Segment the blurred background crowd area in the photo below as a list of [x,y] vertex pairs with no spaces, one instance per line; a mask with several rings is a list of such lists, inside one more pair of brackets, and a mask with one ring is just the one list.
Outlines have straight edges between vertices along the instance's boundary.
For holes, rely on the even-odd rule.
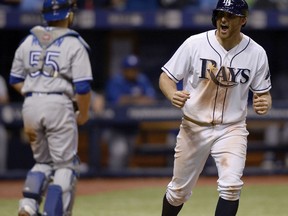
[[[92,85],[94,102],[97,95],[104,96],[102,105],[106,103],[105,88],[110,78],[121,71],[121,63],[123,58],[130,54],[136,54],[139,58],[139,70],[149,78],[155,90],[155,98],[159,104],[166,100],[158,87],[159,76],[161,72],[161,68],[170,58],[183,41],[190,36],[214,28],[211,22],[212,11],[216,6],[218,0],[77,0],[80,14],[76,14],[76,23],[75,28],[89,45],[91,49],[90,56],[94,81]],[[271,74],[273,103],[280,102],[282,108],[288,109],[288,96],[287,92],[288,74],[287,66],[288,30],[288,0],[246,0],[252,12],[249,16],[247,26],[241,30],[262,46],[267,51]],[[40,13],[43,0],[0,0],[0,63],[1,67],[0,92],[6,82],[7,88],[7,98],[2,104],[22,102],[24,98],[9,86],[9,75],[14,54],[21,41],[27,36],[32,25],[38,25],[42,24]],[[0,132],[0,172],[6,169],[4,161],[7,160],[7,169],[16,169],[29,167],[33,161],[27,159],[27,154],[31,154],[28,145],[21,145],[27,142],[19,125],[9,127],[5,125]],[[262,142],[277,146],[283,143],[287,146],[288,135],[288,124],[284,118],[284,126],[272,121],[272,126],[267,129],[263,128],[261,123],[251,132],[250,139],[259,138]],[[153,127],[148,123],[137,138],[145,143],[150,139],[149,131],[153,130],[153,139],[156,132],[158,143],[160,133],[161,143],[174,143],[175,135],[174,123],[158,134],[159,124]],[[256,152],[247,161],[253,165],[266,162],[273,161],[282,171],[282,163],[288,169],[288,153],[283,156],[285,152],[269,152],[260,155]],[[87,146],[86,134],[83,136],[79,146],[80,155],[83,161],[91,163],[90,158],[93,152]],[[151,158],[137,156],[133,163],[155,165],[155,157],[154,152]],[[170,164],[170,155],[161,155],[159,165],[164,163]],[[166,14],[164,9],[173,9],[171,13]],[[106,10],[105,13],[97,13],[99,9]],[[99,135],[101,144],[97,146],[102,148],[102,137]],[[92,138],[89,145],[96,146]],[[103,157],[104,164],[108,163],[107,158]],[[82,21],[82,27],[79,23],[77,19]],[[185,14],[186,10],[192,13]],[[104,149],[104,154],[109,150]],[[15,157],[15,152],[20,153]],[[13,115],[18,116],[17,111]],[[9,133],[5,133],[6,128]],[[7,139],[5,144],[5,134]]]
[[[194,9],[210,9],[215,7],[217,0],[82,0],[78,1],[78,5],[79,9],[105,9],[121,11],[142,10],[175,9],[185,9],[189,8]],[[246,0],[251,9],[265,9],[270,10],[270,9],[283,11],[288,10],[288,0]],[[42,0],[1,0],[0,2],[1,6],[18,8],[22,10],[29,11],[37,11],[41,10]]]
[[[163,28],[152,24],[147,29],[144,25],[135,27],[133,23],[129,26],[119,28],[115,25],[104,25],[104,27],[100,27],[95,24],[88,28],[78,28],[77,30],[91,47],[91,61],[94,78],[93,89],[99,92],[104,91],[105,86],[110,75],[118,72],[121,59],[131,53],[137,54],[141,62],[141,71],[145,73],[151,80],[157,92],[157,99],[164,99],[158,88],[158,79],[163,65],[171,56],[179,45],[189,36],[211,28],[213,28],[212,24],[204,27],[198,26],[188,27],[183,24],[176,28],[172,24],[180,17],[167,15],[162,17],[166,23],[171,24],[172,28]],[[248,22],[248,26],[242,31],[264,47],[268,55],[272,77],[272,82],[278,84],[273,86],[272,92],[274,99],[287,100],[288,96],[285,89],[288,78],[287,67],[287,41],[288,33],[285,22],[285,15],[281,21],[284,27],[277,28],[276,18],[271,19],[260,16],[258,19],[252,14]],[[216,6],[218,0],[81,0],[77,0],[79,11],[85,11],[101,9],[108,11],[121,11],[125,12],[136,11],[160,11],[163,9],[177,9],[194,11],[199,14],[200,8],[207,11],[206,23],[211,23],[210,13]],[[0,39],[2,50],[0,53],[1,71],[2,75],[8,83],[10,68],[14,53],[18,45],[21,41],[29,32],[30,26],[21,25],[21,22],[35,20],[35,16],[18,18],[11,19],[7,18],[7,22],[9,26],[2,25]],[[19,14],[24,11],[40,13],[43,0],[0,0],[0,8],[3,11],[19,11]],[[247,0],[251,10],[270,11],[277,12],[288,12],[288,0]],[[116,23],[115,19],[122,19],[130,24],[130,18],[133,22],[148,18],[146,16],[140,17],[123,17],[105,18]],[[12,102],[22,101],[24,99],[16,93],[9,86],[9,94]],[[249,26],[253,22],[259,23],[259,21],[268,24],[260,29]],[[84,24],[96,21],[95,17],[84,16]],[[186,23],[193,22],[197,22],[188,17],[184,19]],[[97,17],[97,21],[101,22],[101,17]],[[12,24],[19,22],[18,27]]]
[[[84,24],[92,23],[90,27],[81,27],[76,29],[91,47],[91,61],[94,78],[93,89],[98,92],[103,92],[110,75],[117,73],[120,69],[121,59],[131,53],[138,55],[141,64],[140,68],[152,81],[157,93],[158,100],[164,99],[158,87],[158,80],[161,68],[176,50],[179,45],[188,37],[214,27],[212,26],[211,21],[212,10],[216,7],[218,0],[77,0],[79,12],[84,11],[81,15]],[[248,26],[243,28],[243,32],[263,46],[267,53],[269,60],[273,83],[278,83],[273,85],[272,95],[275,100],[288,100],[288,96],[286,93],[286,86],[288,81],[287,64],[287,43],[288,31],[286,27],[287,19],[285,15],[288,10],[288,0],[247,0],[250,9],[254,12],[258,10],[264,13],[251,13],[248,20]],[[26,16],[20,17],[16,14],[12,12],[12,18],[1,19],[3,23],[9,23],[9,25],[1,25],[0,45],[3,49],[0,53],[1,70],[1,74],[8,84],[10,69],[14,53],[22,39],[28,34],[31,27],[22,23],[29,22],[42,24],[39,18],[43,0],[0,0],[0,8],[3,11],[16,11],[20,14],[26,11],[37,14],[37,16]],[[140,17],[135,13],[130,16],[100,17],[101,13],[93,13],[98,9],[102,9],[108,12],[121,11],[125,12],[136,11],[140,12],[151,11],[149,16],[141,15]],[[184,16],[183,20],[179,20],[179,13],[184,10],[189,10],[190,8],[193,14],[200,13],[200,10],[206,10],[205,18],[199,16],[200,21],[194,17]],[[177,14],[168,14],[151,18],[149,17],[154,12],[160,11],[163,9],[179,9]],[[10,102],[21,101],[24,99],[9,87]],[[206,26],[194,25],[197,21],[208,23]],[[280,18],[274,18],[278,12],[285,14]],[[103,22],[104,18],[106,19],[105,24],[99,27],[99,23]],[[157,22],[163,22],[163,25],[156,25]],[[124,23],[120,28],[118,25],[118,20],[120,24]],[[260,23],[261,28],[255,27]],[[272,17],[268,16],[272,11]],[[134,25],[135,21],[139,26]],[[252,22],[257,25],[250,25]],[[194,23],[191,27],[189,23]],[[94,12],[87,13],[89,10]],[[151,21],[155,18],[156,21]],[[282,26],[279,26],[280,21]],[[141,22],[145,24],[138,24]]]

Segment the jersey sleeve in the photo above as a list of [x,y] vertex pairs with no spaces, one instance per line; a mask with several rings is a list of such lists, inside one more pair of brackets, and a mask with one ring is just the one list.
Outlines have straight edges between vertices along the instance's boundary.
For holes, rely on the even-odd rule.
[[265,51],[263,50],[259,57],[259,64],[254,78],[250,86],[250,87],[253,92],[262,93],[266,92],[270,90],[272,86],[271,83],[271,76],[269,68],[268,59]]
[[89,54],[85,46],[83,46],[82,42],[78,41],[79,45],[76,52],[71,61],[72,67],[72,71],[73,81],[74,83],[84,81],[91,81],[93,80],[92,73],[91,65],[90,61]]
[[23,54],[23,48],[21,44],[17,49],[15,53],[13,61],[12,60],[12,65],[10,73],[10,80],[19,80],[17,81],[24,80],[26,76],[26,74],[24,69]]
[[191,46],[189,43],[189,38],[182,43],[182,44],[168,61],[161,69],[173,80],[177,83],[184,78],[184,74],[188,72],[186,71],[191,71],[191,63],[190,65],[191,59]]

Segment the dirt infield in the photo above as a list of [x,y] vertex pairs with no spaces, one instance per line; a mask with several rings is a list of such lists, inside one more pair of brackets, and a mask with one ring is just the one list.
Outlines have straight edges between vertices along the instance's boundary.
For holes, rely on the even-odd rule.
[[[77,195],[91,195],[99,193],[103,193],[111,191],[138,188],[143,188],[152,186],[155,187],[161,187],[165,188],[171,178],[147,178],[149,177],[142,178],[138,178],[134,177],[132,178],[100,178],[84,179],[80,179],[77,188]],[[19,198],[21,197],[21,193],[24,180],[12,180],[8,181],[3,179],[0,183],[0,199]],[[282,176],[248,176],[243,178],[245,185],[262,184],[288,184],[288,175]],[[198,182],[198,186],[205,185],[209,185],[216,184],[217,178],[215,177],[201,177]]]

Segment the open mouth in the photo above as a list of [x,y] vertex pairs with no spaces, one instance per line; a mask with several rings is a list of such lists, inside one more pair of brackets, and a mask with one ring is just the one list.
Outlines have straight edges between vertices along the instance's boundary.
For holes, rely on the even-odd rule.
[[225,32],[229,29],[229,26],[225,25],[221,25],[221,30]]

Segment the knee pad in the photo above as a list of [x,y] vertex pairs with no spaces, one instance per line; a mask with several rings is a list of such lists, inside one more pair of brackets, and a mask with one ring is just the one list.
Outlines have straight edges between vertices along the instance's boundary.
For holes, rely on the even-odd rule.
[[218,188],[219,196],[225,200],[232,201],[238,200],[240,197],[241,192],[242,188],[242,185],[227,186],[219,185],[218,184]]
[[63,216],[63,209],[62,194],[62,190],[61,186],[52,184],[48,186],[47,191],[46,200],[45,202],[43,216]]
[[62,189],[63,193],[67,192],[65,191],[70,191],[73,186],[74,186],[77,181],[78,176],[75,172],[75,171],[68,168],[63,168],[55,170],[53,180],[53,184],[60,185]]
[[24,185],[23,192],[23,196],[27,198],[31,198],[36,200],[39,202],[41,199],[43,191],[45,187],[46,177],[44,173],[37,171],[29,171],[26,178]]
[[79,176],[79,170],[80,160],[78,156],[76,155],[74,155],[74,156],[71,160],[59,162],[58,163],[54,163],[53,167],[54,173],[54,177],[55,175],[55,173],[59,170],[72,170],[74,175],[77,177]]

